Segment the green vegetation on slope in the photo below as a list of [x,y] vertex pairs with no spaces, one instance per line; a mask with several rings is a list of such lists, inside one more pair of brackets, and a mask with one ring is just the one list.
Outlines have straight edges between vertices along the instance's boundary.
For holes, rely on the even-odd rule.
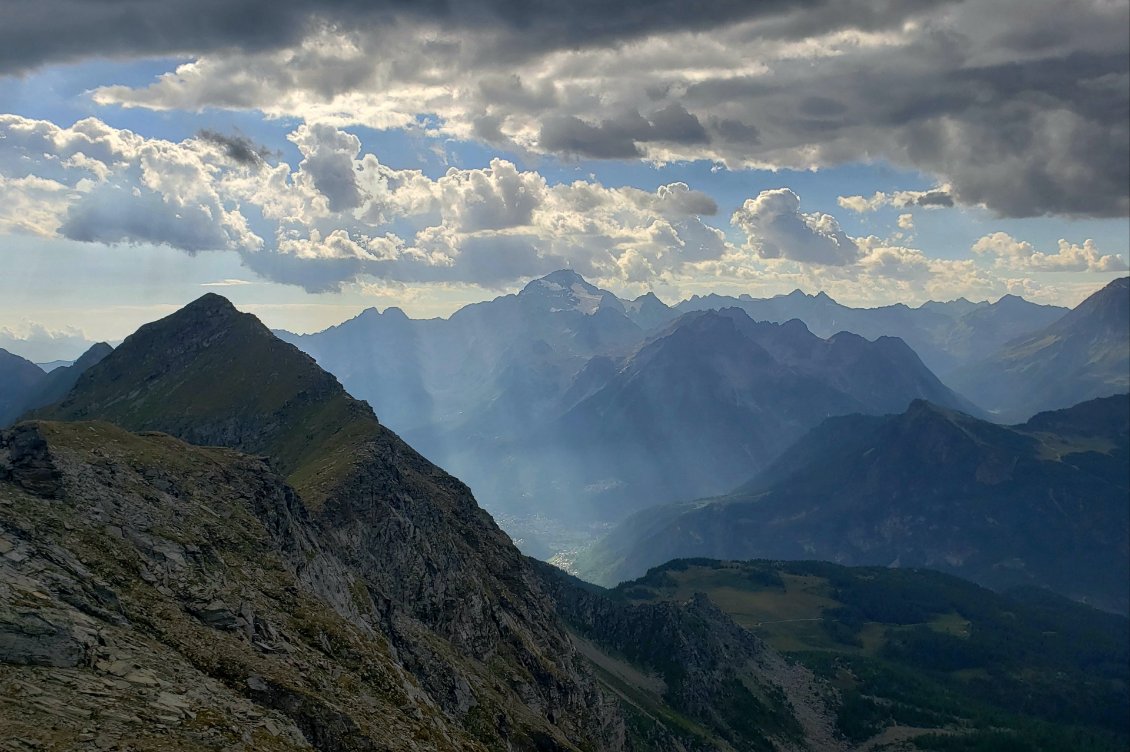
[[319,368],[310,357],[278,339],[252,315],[237,312],[225,298],[209,294],[165,318],[142,327],[96,366],[86,371],[64,401],[37,412],[36,417],[57,420],[100,419],[137,431],[163,431],[197,444],[232,446],[248,452],[270,456],[277,470],[295,487],[308,505],[317,508],[335,483],[353,466],[360,443],[380,433],[379,423],[367,405],[350,397],[333,377]]
[[1094,610],[1040,590],[1024,590],[1002,595],[935,571],[868,567],[850,568],[822,562],[725,562],[688,558],[652,569],[645,577],[620,585],[609,593],[632,604],[681,601],[702,591],[739,624],[832,682],[842,693],[837,727],[852,742],[862,742],[883,733],[909,733],[922,749],[1122,750],[1130,739],[1130,623],[1122,617]]

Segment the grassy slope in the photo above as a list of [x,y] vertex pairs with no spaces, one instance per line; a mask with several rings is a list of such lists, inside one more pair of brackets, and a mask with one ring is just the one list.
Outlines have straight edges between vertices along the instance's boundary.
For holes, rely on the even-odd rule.
[[[320,369],[310,357],[273,336],[255,317],[238,312],[219,296],[206,296],[170,316],[141,328],[102,362],[83,375],[70,395],[58,404],[39,411],[35,416],[63,421],[96,417],[133,430],[156,430],[178,435],[198,443],[224,444],[271,457],[276,466],[312,508],[320,505],[329,489],[355,463],[357,447],[383,430],[367,405],[350,397],[333,377]],[[188,345],[183,333],[188,330],[196,335]]]
[[[1130,725],[1125,716],[1130,678],[1127,621],[1040,591],[1003,596],[949,576],[929,571],[845,567],[819,562],[716,562],[708,560],[673,561],[611,591],[633,603],[683,599],[702,591],[740,624],[836,683],[844,697],[839,720],[840,731],[858,743],[885,733],[913,733],[922,748],[1046,750],[1073,749],[1122,749],[1130,738]],[[931,730],[961,733],[954,738],[927,733]]]

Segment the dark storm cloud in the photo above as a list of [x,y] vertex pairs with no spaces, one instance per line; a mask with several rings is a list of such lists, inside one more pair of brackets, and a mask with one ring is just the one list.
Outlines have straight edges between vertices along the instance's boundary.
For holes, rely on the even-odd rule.
[[917,205],[925,207],[950,207],[954,206],[954,201],[952,195],[945,191],[939,190],[927,191],[916,199]]
[[[877,160],[929,174],[952,190],[924,205],[982,204],[1000,215],[1127,216],[1130,208],[1130,5],[1096,0],[1006,0],[955,2],[920,0],[629,0],[612,4],[604,0],[324,0],[318,4],[291,0],[30,0],[5,9],[0,28],[0,71],[20,71],[48,62],[96,56],[207,55],[145,87],[109,86],[95,91],[95,102],[171,110],[217,107],[259,109],[273,116],[334,119],[383,129],[432,118],[447,135],[561,155],[601,159],[706,159],[734,166],[807,169]],[[360,198],[340,156],[328,155],[314,177],[335,208],[356,206]],[[286,55],[256,54],[285,47]]]
[[539,144],[544,150],[586,157],[601,159],[633,158],[642,156],[643,152],[637,145],[631,133],[612,121],[606,120],[598,125],[591,125],[572,115],[552,117],[543,123],[540,134]]
[[[860,53],[849,67],[834,59],[781,69],[774,77],[755,75],[706,80],[688,87],[682,101],[693,111],[714,107],[723,102],[749,102],[748,114],[741,120],[757,128],[762,146],[778,154],[811,146],[818,164],[838,164],[879,156],[937,175],[954,187],[951,194],[924,197],[923,205],[984,204],[1002,216],[1024,217],[1051,214],[1108,217],[1130,213],[1130,56],[1124,51],[1107,53],[1067,50],[1068,45],[1089,46],[1091,39],[1076,39],[1065,20],[1058,47],[1050,57],[1029,57],[988,65],[971,65],[956,51],[969,44],[938,33],[909,48]],[[1102,41],[1112,47],[1110,30]],[[740,136],[726,143],[742,144]]]
[[228,135],[210,129],[202,129],[196,134],[199,139],[212,143],[222,148],[225,154],[234,161],[245,166],[256,166],[263,163],[272,153],[267,147],[257,144],[245,136],[237,134]]
[[543,149],[590,158],[607,159],[640,157],[645,153],[639,144],[662,143],[689,145],[709,143],[710,137],[700,120],[677,103],[673,102],[646,118],[635,111],[622,113],[614,118],[603,120],[596,126],[571,116],[553,118],[544,122],[538,143]]
[[348,31],[403,21],[432,22],[445,28],[502,31],[511,41],[495,51],[500,56],[547,49],[588,47],[670,30],[705,30],[748,19],[763,18],[773,21],[767,32],[780,37],[800,37],[849,24],[862,28],[898,27],[910,14],[938,5],[927,0],[880,0],[876,2],[832,2],[828,0],[701,0],[692,3],[679,0],[461,0],[323,0],[316,2],[300,0],[56,0],[5,2],[4,23],[0,25],[0,72],[21,72],[49,62],[71,61],[92,56],[142,56],[209,52],[236,48],[248,51],[286,47],[300,40],[316,26],[326,25]]
[[708,143],[710,139],[705,129],[697,117],[689,112],[678,103],[673,102],[650,116],[651,126],[649,138],[643,140],[684,144],[703,144]]

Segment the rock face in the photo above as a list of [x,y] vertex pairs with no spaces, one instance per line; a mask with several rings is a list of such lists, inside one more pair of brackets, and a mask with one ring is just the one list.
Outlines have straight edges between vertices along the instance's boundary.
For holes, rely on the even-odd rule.
[[683,741],[688,750],[846,749],[831,731],[828,721],[836,693],[803,668],[785,662],[779,655],[725,614],[705,594],[697,593],[688,600],[638,604],[627,602],[621,595],[585,584],[544,563],[534,562],[543,582],[556,600],[559,615],[575,632],[582,651],[598,666],[598,674],[609,690],[626,697],[636,732],[644,736],[656,728],[654,713],[657,700],[682,718]]
[[647,511],[624,522],[577,564],[582,575],[598,581],[618,581],[640,575],[650,567],[678,557],[820,559],[844,564],[915,566],[944,570],[993,588],[1036,584],[1107,609],[1126,613],[1130,586],[1130,514],[1125,503],[1130,492],[1130,398],[1124,394],[1037,416],[1026,424],[1006,428],[918,400],[902,415],[876,417],[856,415],[830,419],[807,435],[749,484],[727,496]]
[[489,749],[434,703],[397,661],[395,650],[373,624],[372,605],[361,582],[318,542],[306,508],[262,460],[228,450],[195,448],[163,435],[136,436],[104,423],[26,423],[2,437],[7,445],[34,443],[59,480],[50,499],[9,480],[0,482],[0,679],[7,702],[0,718],[0,738],[29,740],[34,746],[64,749],[104,749],[127,743],[134,749],[233,749],[424,750]]
[[0,481],[7,481],[25,490],[47,498],[57,497],[61,491],[59,474],[49,456],[46,443],[39,432],[30,426],[20,426],[0,435]]

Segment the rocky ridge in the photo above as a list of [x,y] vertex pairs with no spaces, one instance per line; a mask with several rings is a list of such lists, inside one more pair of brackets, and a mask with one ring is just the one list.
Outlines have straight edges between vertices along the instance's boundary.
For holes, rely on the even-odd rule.
[[[378,422],[368,406],[349,397],[335,380],[295,348],[274,338],[254,317],[237,312],[225,299],[210,294],[169,317],[142,328],[82,378],[64,402],[42,413],[46,417],[109,420],[133,431],[165,431],[197,444],[222,445],[269,456],[271,467],[289,479],[309,520],[302,526],[322,550],[335,552],[333,571],[345,567],[358,584],[353,590],[308,568],[296,570],[311,592],[342,614],[388,640],[398,663],[412,673],[431,700],[459,725],[473,728],[489,747],[571,749],[586,746],[617,748],[616,708],[606,707],[553,618],[552,605],[528,574],[522,557],[460,482],[429,463]],[[362,616],[354,601],[366,603]]]

